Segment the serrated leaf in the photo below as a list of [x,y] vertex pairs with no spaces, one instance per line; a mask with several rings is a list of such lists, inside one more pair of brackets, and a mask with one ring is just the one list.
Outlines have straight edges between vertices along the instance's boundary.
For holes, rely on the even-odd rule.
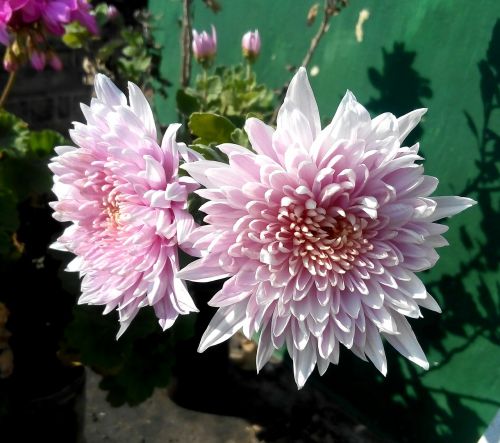
[[10,156],[15,156],[22,155],[26,150],[26,142],[29,135],[28,126],[26,123],[14,115],[4,110],[0,110],[0,153],[4,153]]
[[207,96],[208,100],[212,100],[217,99],[221,92],[222,92],[222,88],[223,86],[220,77],[214,76],[212,76],[207,79],[206,88]]

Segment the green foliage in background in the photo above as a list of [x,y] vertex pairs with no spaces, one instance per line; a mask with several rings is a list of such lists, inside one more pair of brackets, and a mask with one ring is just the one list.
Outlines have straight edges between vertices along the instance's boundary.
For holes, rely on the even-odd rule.
[[125,334],[117,341],[116,336],[118,322],[115,313],[104,316],[97,312],[102,308],[90,306],[77,306],[74,311],[74,318],[66,330],[61,351],[61,359],[68,362],[82,362],[103,376],[100,387],[108,392],[107,399],[113,406],[119,406],[123,404],[136,405],[150,397],[156,387],[165,387],[170,380],[172,368],[175,362],[175,345],[180,341],[186,340],[193,335],[196,316],[180,316],[172,328],[165,332],[160,329],[152,310],[141,310]]
[[159,75],[158,70],[161,54],[161,47],[152,39],[152,32],[158,19],[145,10],[137,10],[134,14],[135,24],[125,24],[123,19],[120,15],[110,18],[108,16],[108,4],[100,3],[95,6],[96,18],[100,28],[100,36],[93,36],[81,25],[76,21],[66,26],[66,31],[62,41],[71,48],[84,50],[94,70],[109,75],[121,86],[125,86],[128,81],[135,83],[148,94],[152,94],[154,86],[155,92],[163,97],[167,97],[168,80]]
[[31,131],[26,123],[14,115],[0,109],[0,259],[17,257],[20,251],[15,241],[14,236],[19,224],[17,205],[37,194],[43,194],[49,192],[52,184],[51,174],[47,167],[48,159],[52,156],[54,146],[64,144],[64,137],[52,130]]
[[239,65],[227,67],[217,67],[212,75],[205,71],[197,76],[194,82],[194,86],[179,90],[176,97],[178,109],[185,117],[189,117],[192,113],[199,111],[218,114],[227,118],[237,126],[241,127],[249,113],[263,120],[269,120],[273,113],[275,98],[274,92],[264,85],[257,82],[256,74],[248,66]]

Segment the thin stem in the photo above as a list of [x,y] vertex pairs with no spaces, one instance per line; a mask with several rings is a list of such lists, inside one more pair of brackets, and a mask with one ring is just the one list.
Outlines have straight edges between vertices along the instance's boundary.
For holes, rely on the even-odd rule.
[[188,87],[190,81],[191,67],[191,51],[192,37],[191,14],[191,6],[192,0],[183,0],[183,8],[182,31],[182,60],[181,79],[180,83],[182,88]]
[[313,55],[317,48],[321,40],[324,35],[328,30],[328,26],[332,15],[329,8],[329,2],[326,0],[325,2],[325,6],[324,10],[323,19],[316,33],[312,39],[308,50],[301,64],[302,67],[307,67],[311,60]]
[[204,111],[207,110],[208,106],[208,79],[207,68],[203,66],[203,101]]
[[[324,12],[322,21],[316,33],[312,39],[308,50],[305,55],[304,59],[302,61],[301,66],[306,67],[310,62],[322,38],[329,28],[329,23],[334,14],[338,13],[342,4],[345,4],[340,0],[325,0],[324,7]],[[278,95],[279,106],[275,108],[269,124],[275,124],[280,106],[288,87],[288,82],[281,89]]]
[[246,68],[246,76],[247,82],[249,82],[251,77],[251,65],[250,61],[247,61]]
[[4,107],[4,105],[13,86],[15,81],[16,75],[16,71],[11,71],[8,78],[7,82],[4,88],[0,98],[0,109]]

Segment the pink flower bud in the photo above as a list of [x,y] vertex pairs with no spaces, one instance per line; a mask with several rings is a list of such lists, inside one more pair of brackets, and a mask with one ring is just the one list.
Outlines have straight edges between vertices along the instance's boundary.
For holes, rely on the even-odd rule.
[[19,66],[14,57],[8,52],[7,52],[3,60],[3,65],[4,69],[8,72],[12,72],[17,70]]
[[61,71],[63,68],[63,64],[59,56],[55,54],[51,54],[49,57],[49,58],[48,62],[51,68],[56,71]]
[[109,20],[113,20],[118,17],[120,13],[119,12],[117,8],[113,5],[109,5],[107,11],[107,17]]
[[44,69],[46,62],[46,57],[44,53],[36,51],[33,51],[30,58],[30,61],[33,68],[38,71],[42,71]]
[[260,53],[261,43],[260,36],[258,30],[253,31],[255,32],[249,31],[243,35],[242,42],[242,50],[244,57],[252,61],[256,59]]
[[202,64],[208,64],[212,61],[215,56],[217,49],[217,40],[215,27],[212,24],[212,35],[210,35],[205,31],[199,33],[195,30],[193,30],[193,38],[192,47],[194,55],[197,61]]

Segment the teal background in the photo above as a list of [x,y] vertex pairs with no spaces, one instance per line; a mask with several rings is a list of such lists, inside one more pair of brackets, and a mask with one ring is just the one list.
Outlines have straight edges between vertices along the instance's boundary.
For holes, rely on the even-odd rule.
[[[425,311],[425,319],[411,321],[432,366],[426,373],[393,352],[388,351],[389,371],[385,380],[372,367],[346,352],[342,353],[339,366],[330,368],[325,376],[317,381],[334,395],[352,412],[359,415],[382,433],[402,442],[476,442],[500,407],[500,278],[499,273],[500,237],[498,230],[500,219],[500,2],[496,0],[431,0],[409,1],[383,0],[351,0],[349,6],[334,19],[308,67],[319,67],[319,73],[310,79],[324,120],[331,118],[345,90],[349,88],[374,115],[388,110],[398,115],[419,107],[428,107],[429,111],[413,138],[420,139],[427,173],[440,178],[439,195],[455,194],[475,198],[479,204],[449,222],[450,230],[446,236],[452,246],[439,250],[441,259],[433,270],[424,274],[423,279],[442,307],[443,315]],[[313,1],[277,0],[242,0],[220,1],[223,9],[217,16],[198,0],[194,0],[194,22],[195,29],[208,29],[212,23],[217,27],[219,46],[217,64],[234,64],[240,62],[240,38],[246,30],[258,28],[262,37],[262,53],[255,67],[259,79],[275,89],[280,87],[292,77],[286,66],[297,66],[304,56],[321,17],[309,28],[305,18]],[[155,37],[164,48],[161,71],[174,85],[167,100],[156,100],[157,115],[164,124],[178,119],[175,107],[175,93],[180,75],[180,36],[181,4],[179,0],[150,0],[150,11],[161,17]],[[361,9],[368,9],[370,16],[363,26],[364,37],[361,43],[355,39],[355,26]]]

